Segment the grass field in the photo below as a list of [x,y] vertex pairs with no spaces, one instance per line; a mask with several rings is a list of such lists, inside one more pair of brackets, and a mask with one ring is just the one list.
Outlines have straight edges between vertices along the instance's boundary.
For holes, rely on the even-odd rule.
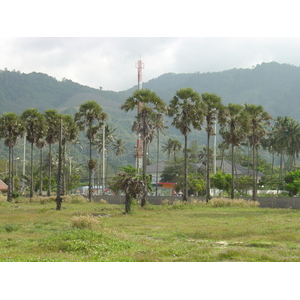
[[124,215],[124,205],[112,205],[104,203],[89,203],[83,197],[65,197],[61,211],[56,211],[54,198],[36,198],[31,202],[27,199],[20,199],[18,203],[10,203],[2,196],[0,200],[0,262],[7,262],[300,262],[300,214],[298,210],[284,209],[270,209],[260,208],[253,204],[248,204],[241,200],[235,200],[213,199],[208,205],[201,203],[165,205],[156,206],[148,204],[144,209],[135,203],[132,213]]

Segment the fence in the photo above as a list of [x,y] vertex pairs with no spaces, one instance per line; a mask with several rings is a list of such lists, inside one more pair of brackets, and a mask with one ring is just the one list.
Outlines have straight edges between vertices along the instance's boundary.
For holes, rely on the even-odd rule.
[[[257,201],[260,203],[259,207],[270,208],[287,208],[300,209],[300,197],[278,197],[275,196],[271,197],[257,197]],[[96,195],[92,197],[95,202],[99,202],[102,199],[107,201],[107,203],[114,204],[124,204],[125,200],[125,196]],[[157,205],[161,205],[164,200],[168,199],[172,203],[177,200],[181,201],[183,197],[175,196],[148,196],[147,200],[150,204]],[[193,200],[201,201],[205,201],[205,197],[188,197],[188,202],[191,202]],[[243,199],[248,200],[252,200],[251,197],[243,197]]]

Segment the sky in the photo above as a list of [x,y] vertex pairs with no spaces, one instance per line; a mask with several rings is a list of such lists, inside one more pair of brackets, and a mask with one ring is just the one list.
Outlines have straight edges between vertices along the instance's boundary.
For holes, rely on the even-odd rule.
[[[105,90],[122,91],[137,85],[137,74],[136,63],[140,59],[144,62],[143,83],[166,73],[216,72],[236,68],[250,68],[260,63],[273,61],[300,66],[300,39],[297,35],[298,22],[297,9],[293,9],[293,1],[287,0],[283,7],[281,3],[265,1],[252,2],[250,6],[246,2],[233,0],[223,1],[189,1],[172,3],[154,0],[150,3],[132,0],[126,1],[112,0],[97,6],[95,1],[86,0],[83,7],[82,2],[53,1],[51,6],[43,7],[38,0],[19,1],[17,11],[15,1],[6,4],[6,12],[11,11],[15,14],[4,13],[0,21],[1,28],[5,28],[0,37],[0,69],[16,70],[22,73],[38,72],[45,73],[59,80],[65,78],[95,88],[101,87]],[[31,4],[34,10],[29,9]]]
[[300,66],[300,38],[291,38],[285,37],[281,38],[219,37],[86,37],[20,37],[16,38],[2,37],[0,41],[0,69],[16,70],[22,73],[39,72],[45,73],[59,80],[66,78],[78,83],[95,88],[101,87],[105,90],[119,91],[129,89],[138,83],[136,63],[140,58],[144,65],[142,82],[146,82],[165,73],[173,73],[216,72],[236,68],[250,68],[260,63],[273,61]]

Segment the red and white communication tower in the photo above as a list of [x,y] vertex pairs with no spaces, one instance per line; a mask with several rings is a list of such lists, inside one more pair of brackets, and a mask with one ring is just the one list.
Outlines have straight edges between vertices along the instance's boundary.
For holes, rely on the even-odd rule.
[[[137,169],[141,169],[143,166],[143,161],[142,156],[143,158],[143,152],[142,141],[140,137],[140,135],[138,135],[137,143],[136,148],[136,165]],[[138,90],[141,90],[142,88],[142,70],[144,67],[144,65],[141,59],[136,63],[136,67],[138,70]],[[140,110],[142,104],[140,103],[139,103],[138,108],[138,112],[139,114]]]

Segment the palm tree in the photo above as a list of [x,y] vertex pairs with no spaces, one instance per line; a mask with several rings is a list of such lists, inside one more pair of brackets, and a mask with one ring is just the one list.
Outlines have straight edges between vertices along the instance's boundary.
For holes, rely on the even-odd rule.
[[159,141],[160,143],[159,134],[160,132],[164,132],[163,131],[166,127],[164,126],[163,115],[160,113],[158,113],[155,120],[154,127],[156,129],[157,143],[157,153],[156,176],[156,190],[155,194],[157,197],[158,191],[158,172],[159,154]]
[[115,188],[124,192],[125,194],[125,212],[128,213],[131,211],[131,205],[132,199],[134,199],[143,194],[145,189],[144,186],[144,182],[135,177],[131,174],[125,172],[121,172],[113,179],[115,180],[114,184]]
[[252,147],[253,171],[253,190],[252,199],[256,202],[257,185],[256,170],[256,160],[258,148],[260,142],[267,133],[266,128],[269,125],[272,118],[268,113],[264,111],[263,107],[261,105],[247,104],[246,102],[244,110],[247,114],[247,119],[246,117],[247,125],[248,137],[250,144]]
[[126,149],[124,145],[125,145],[125,140],[124,140],[121,138],[117,138],[113,145],[113,149],[115,152],[115,154],[117,158],[117,167],[119,164],[119,156],[120,156],[124,154]]
[[104,121],[107,119],[107,115],[103,112],[101,106],[95,101],[88,101],[80,106],[79,111],[75,115],[75,122],[81,132],[87,128],[87,133],[86,135],[89,140],[89,160],[88,164],[89,174],[89,201],[92,202],[92,173],[94,168],[96,164],[92,157],[92,146],[93,140],[100,128],[104,125]]
[[59,115],[56,110],[52,109],[49,109],[44,112],[44,115],[46,120],[47,128],[48,128],[46,132],[46,142],[48,143],[49,147],[49,159],[48,180],[48,188],[47,195],[50,196],[51,194],[51,186],[52,166],[52,144],[56,143],[58,141],[59,129]]
[[[283,117],[285,118],[281,119],[283,124],[284,125],[279,128],[277,127],[275,131],[276,136],[275,134],[276,144],[279,145],[284,145],[284,148],[287,155],[291,157],[293,171],[295,168],[296,157],[298,158],[299,149],[300,137],[300,123],[289,117]],[[279,119],[278,120],[280,123]],[[281,123],[277,124],[278,125]]]
[[191,88],[187,88],[185,89],[181,89],[176,92],[176,94],[170,102],[168,109],[168,116],[173,117],[172,125],[181,131],[184,136],[185,145],[184,146],[184,172],[183,195],[183,201],[187,201],[187,141],[188,135],[193,127],[196,129],[200,130],[203,122],[203,115],[201,109],[201,100],[200,95]]
[[234,147],[240,145],[242,140],[244,139],[246,134],[245,130],[244,121],[246,119],[244,115],[244,108],[242,105],[229,103],[228,106],[223,109],[219,115],[219,121],[221,125],[220,133],[226,143],[231,144],[231,150],[232,158],[231,156],[232,164],[232,168],[231,172],[232,177],[231,182],[231,198],[234,199],[234,188],[235,190],[234,181],[234,172],[235,164]]
[[0,138],[4,138],[4,142],[5,146],[9,148],[9,165],[8,167],[9,171],[8,180],[8,184],[7,201],[10,202],[12,201],[12,163],[13,149],[16,144],[17,144],[18,138],[23,136],[25,129],[24,125],[22,121],[18,115],[12,112],[7,112],[9,113],[4,113],[0,118]]
[[168,157],[168,159],[169,161],[172,153],[173,155],[173,159],[175,163],[176,161],[176,153],[177,153],[181,150],[182,146],[182,144],[176,139],[169,138],[165,144],[164,144],[162,148],[163,152],[167,153]]
[[31,145],[31,171],[30,192],[30,198],[32,198],[33,197],[34,189],[33,166],[33,146],[39,139],[45,135],[46,127],[45,119],[43,114],[38,111],[38,109],[34,108],[29,108],[22,113],[21,118],[23,121],[25,125],[26,129],[26,139]]
[[46,141],[45,140],[43,137],[37,138],[36,145],[40,152],[40,174],[39,191],[39,196],[42,196],[42,175],[43,167],[42,169],[43,159],[43,149],[46,145]]
[[154,126],[157,114],[160,113],[164,113],[166,109],[165,104],[155,93],[150,91],[150,89],[140,90],[135,91],[131,97],[127,98],[125,102],[120,108],[127,112],[138,108],[138,115],[136,116],[136,120],[132,126],[132,130],[138,133],[142,139],[143,145],[143,178],[145,190],[141,200],[141,204],[142,208],[146,203],[147,191],[146,177],[147,167],[147,153],[148,145],[153,141],[154,135]]
[[221,98],[214,94],[207,93],[203,93],[205,94],[202,94],[202,112],[205,116],[206,122],[207,142],[207,146],[206,151],[207,149],[206,160],[206,202],[207,202],[211,199],[210,192],[210,140],[210,136],[214,134],[215,134],[213,126],[216,122],[219,111],[222,107]]
[[[76,125],[74,120],[71,115],[65,114],[63,115],[62,116],[62,161],[63,169],[66,169],[65,163],[66,161],[66,147],[67,143],[72,143],[77,139],[78,135],[78,128]],[[62,177],[62,195],[66,194],[65,193],[65,176],[66,172],[63,172]]]

